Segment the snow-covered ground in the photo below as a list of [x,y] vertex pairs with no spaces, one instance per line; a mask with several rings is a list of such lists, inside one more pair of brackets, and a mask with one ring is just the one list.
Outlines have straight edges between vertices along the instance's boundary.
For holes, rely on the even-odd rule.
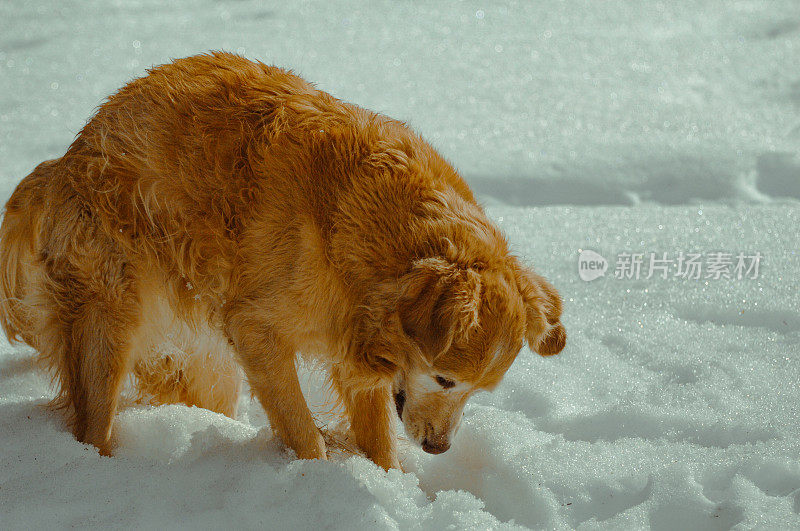
[[[553,281],[564,296],[568,346],[560,356],[547,360],[524,350],[497,391],[474,398],[451,450],[436,457],[405,445],[401,456],[406,473],[382,471],[363,458],[338,454],[329,462],[294,461],[274,438],[258,405],[243,395],[238,421],[183,406],[126,409],[118,416],[119,456],[107,459],[73,439],[59,416],[42,408],[52,393],[27,348],[0,345],[0,528],[101,527],[184,528],[489,528],[493,527],[707,529],[800,527],[800,160],[800,4],[796,0],[661,2],[619,1],[499,2],[181,2],[121,1],[107,2],[0,2],[0,200],[40,161],[60,155],[101,99],[150,65],[210,49],[225,49],[291,68],[337,96],[405,120],[431,140],[469,179],[520,255]],[[656,274],[647,279],[650,253],[673,260],[697,252],[705,269],[698,280]],[[578,256],[587,248],[608,259],[606,275],[588,283],[578,276]],[[757,278],[735,278],[735,261],[738,253],[761,256]],[[731,279],[705,278],[715,253],[732,253]],[[328,397],[319,388],[320,374],[303,370],[308,399],[321,412]],[[640,278],[615,277],[625,253],[644,254]]]

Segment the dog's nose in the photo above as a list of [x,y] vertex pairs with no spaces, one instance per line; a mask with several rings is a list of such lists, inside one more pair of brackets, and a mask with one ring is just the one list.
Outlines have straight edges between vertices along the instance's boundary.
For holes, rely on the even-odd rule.
[[450,448],[450,442],[442,438],[436,437],[429,440],[426,438],[422,443],[422,449],[426,452],[432,454],[440,454],[446,451]]

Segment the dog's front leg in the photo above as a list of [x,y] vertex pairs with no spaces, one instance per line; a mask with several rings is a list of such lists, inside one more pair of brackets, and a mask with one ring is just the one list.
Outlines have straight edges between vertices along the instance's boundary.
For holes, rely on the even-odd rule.
[[357,444],[373,462],[387,470],[391,468],[401,469],[397,454],[397,447],[394,426],[394,414],[390,399],[391,395],[389,386],[375,388],[366,390],[353,388],[339,372],[334,370],[332,378],[349,416],[352,430]]
[[322,436],[315,424],[300,388],[295,363],[295,350],[262,326],[254,326],[244,329],[231,326],[229,331],[246,374],[252,390],[264,408],[272,427],[285,444],[292,448],[300,459],[326,459],[326,447]]

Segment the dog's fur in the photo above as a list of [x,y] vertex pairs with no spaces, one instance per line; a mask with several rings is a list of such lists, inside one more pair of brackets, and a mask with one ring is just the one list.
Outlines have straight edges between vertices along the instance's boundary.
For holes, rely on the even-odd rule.
[[494,388],[512,363],[524,340],[543,356],[560,352],[565,342],[559,295],[543,278],[521,266],[458,174],[431,146],[399,122],[335,99],[289,72],[222,52],[183,59],[152,69],[146,77],[132,81],[100,107],[61,159],[44,162],[20,183],[8,203],[0,232],[2,266],[0,320],[9,339],[20,339],[38,350],[54,371],[61,391],[56,402],[67,411],[74,436],[110,454],[112,425],[124,379],[132,371],[141,390],[161,403],[182,402],[234,416],[240,384],[240,365],[278,435],[302,458],[326,458],[326,446],[301,393],[295,367],[296,352],[322,359],[349,417],[356,443],[382,467],[399,467],[392,419],[396,409],[410,437],[434,454],[448,449],[466,399],[477,390]]

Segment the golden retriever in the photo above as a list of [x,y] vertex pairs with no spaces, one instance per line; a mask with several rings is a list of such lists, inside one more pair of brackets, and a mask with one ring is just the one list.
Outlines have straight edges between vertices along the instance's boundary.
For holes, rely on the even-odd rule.
[[42,163],[19,184],[8,203],[0,232],[2,265],[0,320],[9,340],[21,340],[36,348],[54,372],[60,391],[55,403],[68,412],[69,426],[78,440],[95,445],[106,456],[113,450],[112,425],[124,380],[132,372],[140,390],[160,403],[180,402],[235,416],[242,370],[277,434],[301,458],[326,459],[326,445],[300,390],[295,364],[298,351],[322,361],[348,416],[354,440],[371,460],[384,468],[399,467],[393,418],[396,410],[409,436],[431,454],[447,451],[469,395],[497,386],[525,341],[541,355],[557,354],[566,344],[559,294],[540,276],[522,266],[455,170],[427,143],[401,122],[338,100],[288,71],[225,52],[179,59],[127,84],[98,109],[62,158]]

